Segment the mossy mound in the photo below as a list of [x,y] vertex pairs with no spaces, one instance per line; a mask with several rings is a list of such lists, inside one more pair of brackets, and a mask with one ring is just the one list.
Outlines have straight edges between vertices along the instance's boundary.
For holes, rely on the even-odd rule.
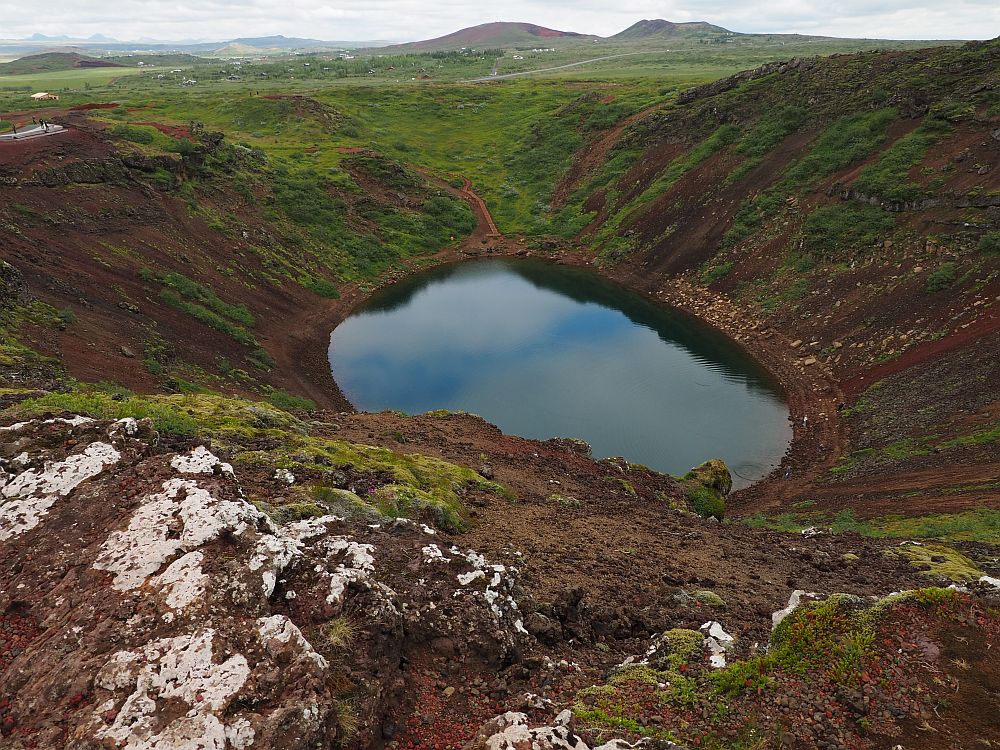
[[712,591],[708,590],[699,590],[690,593],[690,596],[697,602],[705,606],[712,607],[725,607],[726,603],[719,595]]
[[726,464],[721,459],[712,459],[687,472],[681,479],[688,501],[695,512],[704,517],[714,517],[720,520],[724,518],[726,506],[726,497],[732,489],[732,476]]
[[670,661],[687,663],[700,656],[704,647],[705,636],[699,631],[681,628],[674,628],[663,633],[661,641],[661,647],[656,657],[660,663],[669,663]]
[[971,559],[954,549],[945,545],[925,544],[907,544],[902,546],[886,550],[887,555],[905,558],[912,565],[921,570],[922,574],[930,578],[946,580],[956,583],[968,583],[979,580],[984,574]]
[[[836,595],[798,607],[774,630],[769,650],[717,670],[710,669],[704,657],[704,635],[694,630],[674,629],[661,634],[648,664],[626,664],[614,670],[605,683],[578,692],[573,708],[578,725],[599,731],[612,730],[668,741],[717,748],[744,746],[730,741],[740,730],[748,708],[770,700],[784,701],[789,695],[802,702],[804,695],[860,696],[863,687],[885,684],[894,678],[898,654],[894,644],[901,635],[892,615],[905,608],[907,622],[918,616],[929,621],[953,622],[958,612],[967,617],[971,601],[967,593],[938,588],[927,588],[893,595],[876,600],[848,595]],[[872,700],[881,710],[890,696],[887,692]],[[811,703],[801,708],[807,716],[813,709]],[[923,689],[917,686],[911,697],[918,697]],[[765,746],[758,735],[753,747]],[[706,718],[713,727],[705,735]]]
[[20,417],[29,418],[49,412],[69,412],[89,415],[97,419],[150,418],[156,431],[177,437],[214,438],[226,443],[262,436],[274,431],[275,437],[287,432],[304,433],[306,428],[296,417],[266,402],[259,402],[213,394],[137,395],[123,389],[104,389],[83,386],[68,393],[52,393],[22,402],[13,412]]

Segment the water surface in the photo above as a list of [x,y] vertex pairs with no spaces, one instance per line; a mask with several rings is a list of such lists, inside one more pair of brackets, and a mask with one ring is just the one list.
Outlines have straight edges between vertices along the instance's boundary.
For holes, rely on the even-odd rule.
[[595,457],[618,456],[676,475],[709,458],[722,457],[732,469],[737,487],[764,476],[781,460],[791,435],[787,406],[776,383],[733,342],[696,320],[658,304],[587,271],[523,259],[492,259],[442,267],[414,276],[377,294],[332,332],[329,354],[333,376],[351,402],[367,412],[393,408],[413,414],[441,408],[476,413],[501,427],[506,433],[541,439],[557,436],[581,438],[592,445]]

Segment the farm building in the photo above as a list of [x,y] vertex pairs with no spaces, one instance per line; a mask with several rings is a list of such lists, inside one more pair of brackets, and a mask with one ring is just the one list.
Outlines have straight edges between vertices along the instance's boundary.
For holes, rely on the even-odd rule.
[[57,95],[46,92],[39,92],[31,95],[31,99],[36,101],[59,100],[59,96]]

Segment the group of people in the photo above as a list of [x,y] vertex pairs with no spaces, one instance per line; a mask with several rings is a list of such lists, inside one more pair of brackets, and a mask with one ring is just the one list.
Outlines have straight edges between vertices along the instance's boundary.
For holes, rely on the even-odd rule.
[[[32,122],[33,126],[40,126],[46,134],[49,132],[49,128],[52,123],[44,119],[32,117]],[[12,130],[13,138],[17,140],[18,134],[17,123],[12,123]]]

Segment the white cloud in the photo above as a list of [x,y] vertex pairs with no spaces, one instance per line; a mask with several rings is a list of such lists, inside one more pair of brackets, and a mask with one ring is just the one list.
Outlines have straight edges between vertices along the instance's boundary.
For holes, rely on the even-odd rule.
[[99,33],[126,39],[149,37],[168,39],[229,39],[234,37],[279,34],[336,40],[409,40],[447,34],[462,27],[497,20],[527,21],[564,30],[610,35],[643,18],[665,18],[677,21],[706,20],[740,32],[790,32],[876,38],[991,38],[1000,34],[1000,4],[993,0],[844,0],[833,5],[825,0],[774,0],[768,4],[719,0],[684,2],[677,0],[622,0],[613,4],[596,0],[515,0],[484,6],[453,0],[422,1],[412,0],[369,0],[365,3],[317,0],[287,0],[279,5],[270,0],[219,0],[168,2],[160,0],[120,0],[116,2],[82,3],[77,0],[47,0],[44,15],[32,14],[22,2],[0,0],[0,17],[4,18],[3,37],[12,38],[38,33],[83,36]]

